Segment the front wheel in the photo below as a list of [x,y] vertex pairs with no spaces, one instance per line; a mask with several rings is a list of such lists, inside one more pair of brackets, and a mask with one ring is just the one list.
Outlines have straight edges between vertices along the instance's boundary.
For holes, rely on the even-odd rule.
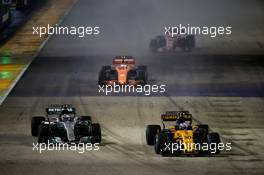
[[163,150],[165,146],[166,140],[167,142],[167,137],[165,133],[159,133],[156,135],[156,139],[155,143],[154,148],[156,154],[160,154],[165,150]]
[[161,129],[160,125],[148,125],[146,128],[146,141],[148,145],[154,145],[155,143],[155,138],[156,134],[160,132],[161,130]]
[[31,135],[34,136],[38,136],[38,132],[40,124],[44,121],[45,121],[45,117],[39,116],[35,116],[37,117],[32,117],[31,122]]

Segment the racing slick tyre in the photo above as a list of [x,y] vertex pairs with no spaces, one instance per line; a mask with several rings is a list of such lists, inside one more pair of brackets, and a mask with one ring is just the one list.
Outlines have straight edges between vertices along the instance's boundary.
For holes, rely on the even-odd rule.
[[105,81],[110,81],[110,80],[114,81],[118,81],[118,72],[115,70],[110,68],[112,67],[109,66],[104,66],[100,72],[98,80],[98,84],[101,86],[102,86],[106,84]]
[[209,132],[209,126],[205,124],[200,124],[202,125],[196,125],[198,126],[197,130],[203,130],[204,133],[205,131],[206,136]]
[[86,120],[81,120],[80,118],[79,122],[78,120],[74,126],[74,132],[75,140],[78,141],[83,137],[88,136],[92,136],[92,123]]
[[163,154],[163,150],[165,146],[165,144],[167,140],[167,138],[166,133],[161,133],[163,132],[159,133],[156,135],[156,139],[155,143],[154,148],[156,154]]
[[111,70],[111,66],[107,65],[108,66],[103,66],[101,70],[103,72],[107,72],[105,71]]
[[[219,150],[217,145],[221,142],[219,134],[214,132],[215,133],[209,133],[207,136],[207,142],[210,146],[208,147],[210,148],[209,153],[212,154],[219,154],[220,152],[220,150]],[[213,150],[214,152],[211,151]]]
[[148,76],[147,67],[145,66],[138,66],[139,75],[138,73],[139,78],[138,76],[139,80],[142,80],[142,85],[146,85],[148,81]]
[[91,116],[80,116],[80,120],[83,121],[87,121],[92,122]]
[[160,125],[148,125],[146,128],[146,141],[148,145],[153,145],[155,144],[156,134],[160,132],[161,130],[161,129]]
[[50,130],[51,130],[49,125],[43,124],[41,124],[38,129],[38,143],[46,143],[47,141],[46,137],[47,138],[51,137],[51,135]]
[[127,76],[127,82],[129,85],[129,80],[138,80],[139,78],[138,79],[138,74],[137,70],[133,69],[132,69],[128,71]]
[[156,37],[157,46],[157,50],[159,48],[162,48],[166,46],[166,37],[162,35],[160,35]]
[[154,53],[157,52],[158,48],[157,44],[157,40],[153,39],[152,39],[150,43],[150,44],[149,48],[150,46],[150,51]]
[[197,125],[197,128],[193,134],[193,139],[195,143],[199,143],[201,144],[207,142],[207,136],[209,132],[209,128],[208,125],[202,124],[201,125]]
[[38,130],[40,125],[44,120],[45,122],[45,117],[39,116],[35,116],[37,117],[32,117],[31,122],[31,135],[34,136],[38,136]]
[[104,83],[104,81],[108,79],[107,76],[107,71],[111,71],[111,66],[103,66],[99,74],[98,83],[98,84],[102,86]]
[[101,129],[100,124],[96,123],[92,124],[92,128],[91,126],[92,131],[92,135],[93,137],[92,141],[93,145],[95,143],[101,143]]

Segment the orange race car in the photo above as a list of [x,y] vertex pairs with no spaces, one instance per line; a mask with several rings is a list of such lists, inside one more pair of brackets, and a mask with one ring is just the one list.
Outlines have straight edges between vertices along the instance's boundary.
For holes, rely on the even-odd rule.
[[99,74],[99,77],[98,81],[99,85],[112,85],[116,84],[123,85],[127,84],[132,85],[145,85],[147,82],[148,78],[147,71],[147,67],[145,66],[135,66],[135,60],[133,57],[129,56],[116,56],[113,60],[113,64],[110,66],[103,66]]

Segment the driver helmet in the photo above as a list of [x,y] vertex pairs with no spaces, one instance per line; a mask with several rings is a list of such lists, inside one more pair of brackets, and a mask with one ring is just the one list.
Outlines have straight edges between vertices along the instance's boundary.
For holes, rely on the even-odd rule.
[[63,114],[61,117],[62,121],[70,121],[71,120],[71,116],[67,114]]

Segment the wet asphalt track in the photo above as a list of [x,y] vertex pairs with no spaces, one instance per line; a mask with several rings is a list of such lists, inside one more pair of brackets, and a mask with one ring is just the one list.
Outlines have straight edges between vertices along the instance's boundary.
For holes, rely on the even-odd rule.
[[[167,22],[174,19],[181,19],[178,14],[188,7],[190,2],[182,3],[181,9],[177,7],[173,0],[162,4],[158,1],[123,2],[123,1],[105,2],[80,0],[65,19],[62,25],[101,25],[105,32],[99,37],[92,37],[85,39],[80,39],[73,37],[53,36],[0,108],[0,158],[0,174],[129,174],[194,174],[263,174],[263,142],[264,82],[263,78],[264,68],[263,56],[231,56],[185,54],[181,53],[173,54],[152,54],[147,51],[147,45],[150,37],[158,32],[157,28],[163,19]],[[94,116],[94,120],[101,123],[103,130],[103,141],[99,151],[86,152],[81,155],[74,151],[46,152],[42,154],[32,151],[32,142],[36,140],[30,136],[30,120],[31,116],[44,114],[44,108],[51,103],[71,103],[75,105],[81,115],[88,114]],[[233,149],[216,157],[161,157],[154,154],[154,149],[145,145],[145,125],[152,123],[159,123],[160,114],[167,110],[180,110],[182,109],[190,110],[194,115],[196,123],[208,123],[213,131],[217,131],[221,134],[223,142],[232,142]],[[165,95],[148,97],[132,95],[128,96],[115,96],[105,97],[97,93],[97,78],[100,67],[110,63],[113,56],[118,54],[133,55],[137,58],[138,64],[143,64],[148,66],[151,84],[167,84],[167,91]],[[221,22],[225,22],[226,17],[218,16],[221,12],[216,10],[213,16]],[[247,2],[243,1],[240,8],[254,9]],[[195,13],[203,15],[203,6],[198,5]],[[232,13],[233,3],[227,9],[225,15]],[[191,16],[185,15],[184,20],[191,19]],[[259,15],[256,9],[251,15]],[[209,17],[203,19],[208,22],[212,22]],[[240,17],[233,16],[230,20],[234,20]],[[226,7],[217,3],[220,9]],[[173,10],[173,5],[177,8],[179,12]],[[167,12],[161,11],[167,7]],[[212,8],[212,3],[207,5]]]

